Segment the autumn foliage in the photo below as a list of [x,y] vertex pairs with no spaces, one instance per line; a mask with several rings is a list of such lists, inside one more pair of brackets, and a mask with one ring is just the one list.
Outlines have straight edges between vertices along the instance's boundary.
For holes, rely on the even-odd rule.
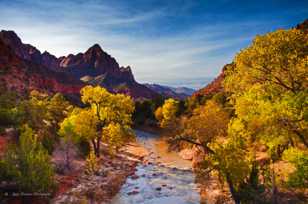
[[[270,202],[277,203],[279,188],[305,188],[308,184],[307,170],[308,166],[308,82],[308,35],[300,30],[293,29],[289,30],[281,30],[256,37],[251,45],[237,54],[231,66],[224,70],[223,88],[222,97],[218,94],[209,95],[194,105],[187,106],[187,111],[179,119],[174,116],[174,102],[168,101],[156,111],[156,116],[163,128],[172,121],[176,121],[173,141],[183,141],[200,147],[205,154],[204,160],[200,166],[200,170],[207,173],[216,173],[222,181],[228,185],[230,192],[235,203],[267,202],[270,196]],[[265,152],[265,162],[258,159],[261,146]],[[282,162],[288,164],[290,168],[280,170],[278,164]],[[277,174],[277,168],[284,173]],[[193,103],[188,101],[187,105]],[[193,96],[190,100],[195,100]]]

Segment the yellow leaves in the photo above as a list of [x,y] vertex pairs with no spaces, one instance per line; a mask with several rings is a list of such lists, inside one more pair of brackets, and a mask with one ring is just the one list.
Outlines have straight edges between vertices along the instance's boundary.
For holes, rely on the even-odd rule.
[[[300,140],[304,141],[307,140],[303,135],[307,134],[307,123],[304,118],[305,112],[305,101],[308,96],[307,87],[308,71],[308,35],[295,29],[289,30],[279,30],[262,36],[258,36],[249,47],[243,50],[234,59],[235,66],[234,70],[228,71],[224,84],[225,89],[233,94],[231,97],[233,100],[236,116],[245,126],[242,131],[247,136],[247,132],[256,139],[259,139],[267,145],[270,149],[274,149],[289,142],[296,143]],[[231,132],[235,125],[229,127]]]
[[160,107],[155,111],[155,115],[156,119],[160,122],[160,126],[164,128],[169,127],[175,122],[176,118],[176,114],[178,111],[178,104],[179,102],[171,98],[166,100],[165,101],[162,107]]
[[70,115],[70,116],[66,118],[59,124],[60,128],[58,132],[59,135],[64,138],[64,140],[68,142],[72,141],[76,141],[80,138],[76,135],[78,135],[75,130],[75,127],[77,115],[73,114]]
[[[266,86],[268,90],[272,89],[281,90],[279,91],[292,90],[294,91],[303,89],[307,83],[303,78],[303,70],[301,66],[295,66],[301,61],[307,61],[308,36],[305,34],[297,30],[278,30],[278,31],[267,34],[263,36],[257,36],[252,45],[240,52],[234,59],[235,64],[235,68],[231,73],[227,74],[224,84],[225,90],[235,93],[241,93],[249,88],[256,83],[262,84],[262,86]],[[305,66],[306,71],[307,69],[307,62]]]
[[86,167],[85,165],[86,170],[85,171],[86,173],[91,175],[96,173],[99,169],[99,166],[98,159],[97,159],[93,150],[91,150],[86,160]]
[[[100,138],[109,145],[111,149],[116,148],[122,145],[133,135],[130,127],[132,123],[131,118],[134,111],[134,103],[130,97],[122,94],[111,94],[105,89],[99,86],[94,87],[90,86],[86,86],[81,91],[81,97],[84,104],[89,106],[81,109],[75,108],[68,118],[67,118],[62,122],[60,132],[62,134],[70,134],[72,129],[78,135],[87,139],[92,140],[92,143],[100,143]],[[96,148],[94,148],[95,151],[100,151]],[[95,153],[99,155],[99,152]]]
[[220,137],[225,137],[226,135],[227,126],[229,122],[229,117],[227,113],[222,109],[222,107],[215,102],[210,99],[205,105],[195,109],[194,113],[191,117],[187,119],[185,126],[185,133],[192,136],[192,137],[197,139],[201,142],[212,142]]
[[97,135],[97,126],[99,122],[99,121],[95,113],[90,109],[85,109],[78,111],[75,116],[71,116],[71,117],[75,117],[73,121],[74,121],[74,124],[75,132],[82,137],[89,138],[87,139],[92,139],[96,137]]
[[109,145],[109,149],[111,153],[112,153],[122,146],[132,138],[131,132],[129,127],[122,127],[120,124],[116,123],[110,123],[109,125],[103,128],[102,135],[102,141]]
[[94,86],[96,87],[90,86],[84,86],[86,87],[82,88],[80,92],[82,96],[81,97],[82,102],[85,104],[89,104],[94,105],[99,104],[106,101],[108,98],[110,94],[106,89],[100,86]]
[[307,150],[305,151],[294,148],[289,148],[291,149],[286,150],[283,155],[283,159],[290,162],[295,168],[295,171],[292,169],[290,174],[289,172],[287,184],[290,186],[294,187],[307,188],[308,182],[308,154]]
[[156,119],[159,121],[162,121],[163,119],[162,107],[158,107],[155,112],[154,114]]
[[109,93],[106,89],[99,86],[94,87],[90,86],[85,86],[81,91],[82,96],[81,96],[83,103],[90,105],[92,110],[94,111],[100,121],[104,121],[105,123],[116,122],[123,124],[131,124],[131,116],[134,111],[134,103],[130,97],[122,94],[113,94]]
[[224,176],[228,175],[232,181],[235,185],[238,184],[242,183],[249,174],[250,170],[250,165],[248,160],[249,156],[246,151],[245,151],[239,146],[231,141],[221,145],[217,145],[215,149],[215,155],[212,156],[213,162],[216,163],[216,164],[220,171],[219,172]]

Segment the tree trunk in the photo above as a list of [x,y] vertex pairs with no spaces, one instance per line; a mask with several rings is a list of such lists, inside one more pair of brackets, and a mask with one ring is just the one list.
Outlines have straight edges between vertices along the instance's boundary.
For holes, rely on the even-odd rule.
[[308,143],[305,138],[305,136],[298,131],[294,131],[298,136],[302,142],[306,147],[307,149],[308,147]]
[[97,137],[97,138],[92,140],[92,143],[95,155],[97,156],[95,157],[99,157],[100,155],[100,147],[101,137]]
[[277,198],[277,192],[278,190],[276,184],[275,171],[273,166],[272,173],[272,202],[273,204],[277,204],[278,203]]
[[66,163],[66,167],[69,171],[70,169],[70,164],[69,149],[70,147],[68,143],[66,145],[65,151],[65,155],[66,159],[65,157]]
[[236,204],[240,204],[240,200],[239,196],[236,191],[236,189],[235,189],[232,181],[228,173],[226,177],[226,178],[229,188],[231,195],[235,203]]
[[91,141],[93,146],[94,154],[97,156],[95,157],[99,157],[99,153],[97,145],[95,139],[93,139]]
[[97,137],[96,142],[97,142],[96,146],[97,144],[97,157],[101,156],[100,155],[100,147],[101,137]]

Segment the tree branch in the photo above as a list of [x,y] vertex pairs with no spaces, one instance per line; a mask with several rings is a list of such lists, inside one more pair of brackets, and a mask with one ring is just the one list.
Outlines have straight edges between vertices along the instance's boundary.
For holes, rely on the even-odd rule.
[[293,129],[292,131],[298,136],[304,145],[308,148],[308,142],[306,140],[304,135],[302,134],[297,130]]
[[201,147],[206,151],[212,154],[215,154],[215,152],[205,144],[200,143],[193,140],[187,137],[181,136],[179,136],[174,140],[179,141],[177,140],[182,141],[183,141],[196,145]]

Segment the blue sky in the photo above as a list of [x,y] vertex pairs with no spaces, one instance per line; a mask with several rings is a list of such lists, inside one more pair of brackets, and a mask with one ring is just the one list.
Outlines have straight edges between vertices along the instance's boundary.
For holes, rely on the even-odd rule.
[[67,55],[73,53],[83,52],[95,43],[99,43],[103,49],[116,58],[120,65],[124,66],[131,65],[136,79],[140,82],[158,83],[175,86],[182,85],[197,88],[202,86],[219,73],[223,65],[232,61],[235,54],[250,43],[255,35],[273,31],[279,28],[290,28],[308,17],[308,0],[295,0],[291,1],[283,0],[247,0],[243,1],[229,0],[206,0],[200,1],[178,0],[162,1],[146,0],[116,0],[112,1],[94,0],[89,1],[83,0],[64,0],[60,1],[34,0],[0,0],[0,29],[13,30],[20,36],[25,43],[30,43],[42,51],[46,50],[57,56]]

